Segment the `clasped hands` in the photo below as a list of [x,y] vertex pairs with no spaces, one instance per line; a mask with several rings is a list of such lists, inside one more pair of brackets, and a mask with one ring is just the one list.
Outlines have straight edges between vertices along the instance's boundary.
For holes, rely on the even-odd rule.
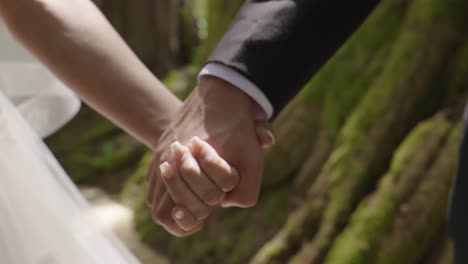
[[204,221],[210,214],[214,206],[230,207],[234,206],[245,208],[254,206],[258,200],[263,172],[263,153],[262,149],[273,144],[274,139],[267,123],[256,122],[254,104],[251,98],[239,89],[224,81],[214,77],[203,77],[175,116],[155,146],[155,154],[145,180],[148,185],[147,205],[151,208],[153,220],[175,236],[188,236],[200,230]]

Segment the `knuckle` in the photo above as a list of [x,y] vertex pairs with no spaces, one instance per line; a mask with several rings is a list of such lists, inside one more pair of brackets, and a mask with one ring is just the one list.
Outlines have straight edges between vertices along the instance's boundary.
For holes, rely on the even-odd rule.
[[157,215],[157,211],[156,210],[152,210],[151,216],[153,220],[154,223],[156,224],[160,224],[160,222]]
[[186,234],[182,232],[172,230],[168,230],[168,232],[170,232],[173,236],[181,238],[182,237],[186,237],[190,235],[191,234]]
[[168,161],[171,159],[171,155],[169,151],[163,151],[165,152],[160,152],[155,154],[155,157],[153,161],[155,164],[159,164],[163,162]]
[[166,182],[167,184],[171,184],[176,180],[176,176],[177,177],[175,173],[167,173],[162,176],[162,177],[165,183]]
[[207,170],[215,170],[219,168],[219,164],[218,160],[212,157],[206,157],[202,159],[202,166]]
[[183,162],[185,163],[181,164],[180,169],[181,174],[185,177],[192,177],[196,176],[200,174],[200,171],[195,167],[191,164],[187,162]]
[[199,221],[201,221],[207,218],[211,213],[211,208],[207,207],[201,207],[194,211],[194,214]]
[[154,192],[151,192],[150,190],[146,196],[145,202],[148,207],[151,208],[153,207],[154,197]]
[[240,205],[244,208],[252,208],[256,206],[258,202],[259,201],[249,201],[251,202],[246,202]]
[[189,222],[181,223],[178,225],[185,231],[190,231],[196,227],[196,226],[200,223],[194,220],[193,222]]
[[160,210],[153,210],[152,216],[153,220],[155,223],[163,226],[169,222],[169,218]]
[[152,170],[150,169],[146,174],[144,178],[145,183],[148,184],[150,183],[152,176]]
[[152,200],[154,199],[151,199],[148,195],[145,200],[145,202],[147,206],[147,207],[152,208],[153,206],[152,202],[153,202]]
[[148,179],[153,175],[154,171],[155,164],[157,164],[156,161],[156,157],[153,156],[150,162],[149,163],[149,168],[146,173],[146,178],[148,178]]
[[225,193],[220,190],[216,189],[208,189],[210,190],[205,190],[200,196],[200,198],[205,204],[210,205],[216,205],[220,203],[223,198],[224,194]]
[[238,201],[239,206],[243,208],[251,208],[256,206],[258,202],[258,198],[243,198]]
[[239,179],[238,176],[231,175],[229,176],[220,178],[219,180],[219,184],[222,189],[227,192],[233,190],[237,184]]

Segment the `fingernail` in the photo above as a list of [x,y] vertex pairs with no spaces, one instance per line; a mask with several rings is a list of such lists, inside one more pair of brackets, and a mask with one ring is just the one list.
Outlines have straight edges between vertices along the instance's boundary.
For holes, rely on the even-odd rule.
[[174,215],[176,219],[180,220],[184,217],[185,213],[181,210],[177,210],[177,211]]
[[264,149],[268,149],[273,146],[271,145],[273,144],[265,144],[261,145],[261,148]]
[[263,150],[264,149],[267,149],[271,147],[275,144],[275,138],[273,134],[270,130],[267,130],[266,132],[268,136],[269,140],[269,143],[267,144],[262,145]]
[[170,145],[172,155],[176,158],[181,158],[183,156],[184,150],[182,145],[177,141],[174,142]]
[[170,177],[173,173],[171,165],[167,162],[162,163],[159,167],[160,167],[161,174],[162,176],[168,178],[166,177]]
[[267,130],[267,133],[271,141],[271,145],[274,145],[276,142],[275,137],[272,132],[273,131]]
[[239,207],[241,207],[236,204],[231,202],[221,202],[220,205],[222,208],[226,208]]
[[196,144],[201,147],[203,146],[203,142],[199,137],[195,136],[192,138],[192,142]]
[[199,138],[196,136],[194,136],[191,140],[190,142],[192,151],[195,153],[196,153],[200,152],[203,148],[203,141]]

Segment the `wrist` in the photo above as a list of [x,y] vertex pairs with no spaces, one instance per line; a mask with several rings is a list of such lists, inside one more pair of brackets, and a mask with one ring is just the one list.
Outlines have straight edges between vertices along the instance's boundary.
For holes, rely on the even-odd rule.
[[200,80],[197,88],[201,99],[204,103],[207,108],[212,108],[217,111],[222,110],[236,110],[236,111],[253,113],[254,101],[247,94],[237,87],[232,84],[221,79],[213,76],[203,76]]
[[171,123],[175,117],[182,107],[183,103],[176,97],[171,95],[167,98],[165,98],[164,102],[149,104],[147,116],[142,123],[142,131],[145,135],[145,141],[150,148],[154,150],[158,145],[159,140],[162,135],[169,127]]

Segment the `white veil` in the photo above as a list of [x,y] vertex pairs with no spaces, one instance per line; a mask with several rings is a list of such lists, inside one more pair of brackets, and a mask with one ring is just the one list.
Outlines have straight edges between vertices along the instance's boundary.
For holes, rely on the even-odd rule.
[[80,100],[43,66],[26,53],[7,33],[4,26],[0,24],[0,218],[0,253],[1,263],[16,264],[131,264],[139,262],[114,236],[98,226],[91,216],[91,209],[81,194],[42,141],[40,137],[48,136],[62,126],[76,114],[80,106]]
[[41,137],[45,137],[53,133],[73,117],[78,111],[80,107],[80,100],[67,88],[48,71],[46,67],[39,63],[12,38],[4,26],[0,22],[0,90],[8,97],[31,126]]

